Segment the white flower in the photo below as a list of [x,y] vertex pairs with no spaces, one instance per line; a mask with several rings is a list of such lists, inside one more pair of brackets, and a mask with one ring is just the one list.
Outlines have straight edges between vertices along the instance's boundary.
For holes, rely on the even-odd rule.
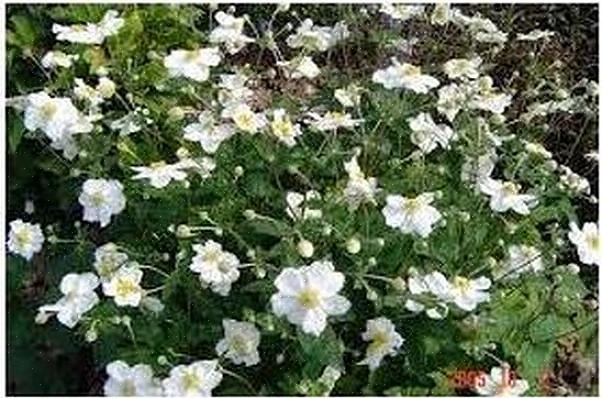
[[506,110],[504,109],[511,104],[512,96],[508,94],[502,93],[488,92],[486,93],[478,94],[473,97],[470,102],[470,105],[472,108],[479,109],[491,112],[495,114],[501,114]]
[[73,328],[79,321],[82,315],[89,311],[98,303],[99,299],[97,295],[94,291],[99,285],[99,280],[97,276],[92,273],[87,273],[79,274],[71,273],[64,276],[60,284],[60,291],[64,296],[54,304],[41,306],[38,311],[45,321],[49,314],[56,314],[58,321],[69,328]]
[[118,12],[114,10],[110,10],[105,13],[103,18],[98,24],[88,23],[85,25],[79,25],[65,26],[58,24],[53,24],[51,31],[57,35],[56,39],[60,41],[68,41],[72,43],[95,44],[102,44],[106,37],[116,34],[124,24],[124,20],[122,18],[118,18]]
[[286,40],[287,44],[292,48],[298,48],[302,47],[309,51],[317,51],[322,52],[327,50],[349,36],[349,33],[345,22],[339,22],[333,27],[326,27],[314,26],[312,19],[305,19],[297,29],[295,33],[289,36]]
[[413,143],[420,148],[423,153],[429,153],[436,149],[439,146],[445,149],[449,146],[450,140],[454,139],[455,135],[452,129],[448,126],[444,124],[435,124],[430,114],[426,113],[420,113],[415,117],[406,119],[412,132],[410,138]]
[[184,127],[184,139],[200,143],[204,151],[210,154],[215,153],[218,149],[222,142],[231,137],[234,133],[234,127],[230,124],[222,124],[216,125],[215,120],[210,111],[204,111],[199,115],[197,123],[190,124]]
[[526,34],[524,34],[518,33],[516,37],[517,42],[518,41],[536,41],[542,39],[546,39],[555,35],[555,32],[547,30],[545,30],[535,29]]
[[455,276],[450,286],[449,293],[453,302],[460,308],[466,311],[471,311],[475,309],[479,303],[489,301],[489,293],[485,292],[491,285],[491,280],[483,276],[473,280],[459,276]]
[[431,14],[431,18],[430,19],[432,24],[439,25],[444,25],[448,23],[450,16],[450,5],[446,3],[436,3],[436,4]]
[[521,274],[528,271],[537,272],[541,271],[543,269],[542,254],[538,249],[532,246],[524,245],[511,245],[508,250],[508,259],[504,261],[500,269],[495,269],[493,274],[496,278],[513,279],[517,278]]
[[182,165],[178,163],[172,164],[167,164],[163,161],[153,163],[149,166],[135,166],[130,168],[139,174],[132,177],[133,180],[148,179],[151,186],[160,189],[166,187],[172,180],[179,181],[185,180],[187,176],[186,172],[182,171]]
[[120,267],[112,276],[110,280],[102,284],[103,292],[106,296],[113,297],[117,306],[128,306],[137,307],[139,304],[144,294],[144,290],[140,285],[143,276],[143,272],[134,262],[133,264]]
[[241,73],[236,73],[232,74],[220,74],[220,81],[218,85],[221,89],[218,93],[218,100],[223,107],[227,108],[231,108],[239,104],[249,102],[254,95],[253,91],[245,86],[248,79],[248,77]]
[[397,350],[400,348],[404,341],[400,334],[396,332],[394,324],[388,319],[384,317],[373,319],[367,321],[366,330],[362,335],[362,340],[371,342],[366,351],[366,358],[358,363],[361,365],[368,365],[370,370],[374,370],[379,367],[382,360],[385,356],[389,355],[393,356],[397,354]]
[[224,43],[229,54],[236,54],[249,43],[253,42],[255,40],[243,34],[243,30],[245,21],[244,18],[238,18],[220,11],[215,14],[215,20],[220,24],[211,31],[209,38],[210,43]]
[[290,118],[284,109],[276,109],[273,113],[273,119],[270,123],[270,131],[273,136],[290,148],[296,144],[295,138],[301,136],[302,132],[299,124],[293,124],[290,119]]
[[279,65],[282,66],[291,71],[290,78],[295,79],[304,78],[313,79],[320,74],[320,70],[317,64],[313,61],[312,57],[308,56],[302,56],[304,57],[299,57],[287,62],[280,62]]
[[24,124],[29,131],[41,130],[53,141],[58,141],[66,138],[73,134],[88,132],[92,131],[92,126],[85,118],[75,107],[70,98],[56,98],[50,97],[46,92],[39,92],[27,95],[27,104],[25,109]]
[[396,59],[392,59],[393,65],[375,72],[372,77],[372,81],[383,85],[386,89],[399,88],[404,88],[419,93],[425,94],[431,89],[439,86],[439,81],[435,78],[428,75],[422,74],[421,68],[407,63],[400,64]]
[[507,182],[498,181],[491,178],[488,178],[479,182],[479,189],[485,194],[490,196],[490,208],[497,212],[505,212],[511,209],[516,212],[522,215],[526,215],[530,213],[530,208],[537,204],[537,197],[529,194],[520,194],[520,186],[517,184],[509,181]]
[[68,68],[72,66],[74,61],[79,60],[79,55],[75,55],[67,54],[61,51],[50,51],[45,54],[41,60],[41,63],[44,68],[51,69],[58,68],[56,67]]
[[267,124],[267,119],[263,113],[256,113],[246,104],[240,103],[223,110],[221,115],[223,118],[232,119],[238,129],[249,134],[255,134]]
[[353,119],[350,114],[334,111],[330,111],[322,116],[313,112],[310,112],[306,115],[313,119],[306,121],[311,125],[320,131],[335,131],[340,128],[351,129],[362,122],[362,119]]
[[415,233],[424,238],[428,236],[432,231],[432,226],[439,221],[442,217],[441,213],[434,207],[430,206],[434,198],[434,194],[430,193],[423,193],[414,198],[408,198],[398,195],[389,195],[386,199],[386,205],[382,210],[387,225],[394,228],[398,228],[404,234]]
[[576,193],[582,193],[589,194],[591,190],[590,184],[588,180],[584,177],[574,172],[567,166],[562,165],[558,167],[560,174],[560,182],[563,186]]
[[126,136],[133,133],[140,131],[142,127],[139,122],[137,113],[133,112],[111,122],[110,127],[113,131],[119,130],[119,134],[122,136]]
[[314,252],[314,248],[313,244],[309,241],[305,239],[303,239],[298,242],[297,247],[297,251],[301,256],[305,258],[309,258],[313,256]]
[[[405,307],[410,311],[418,313],[426,310],[427,316],[433,319],[442,319],[446,317],[449,310],[445,303],[451,299],[450,290],[450,285],[444,275],[436,271],[423,276],[418,275],[408,278],[408,290],[414,296],[406,300]],[[425,296],[432,296],[429,300],[422,302]],[[432,300],[433,296],[436,300]]]
[[492,367],[490,373],[483,376],[483,380],[476,383],[474,389],[479,395],[486,396],[502,396],[506,397],[519,396],[525,393],[529,388],[527,380],[517,379],[507,365],[502,367]]
[[495,151],[491,151],[487,153],[476,157],[467,157],[464,162],[461,169],[461,180],[464,181],[470,182],[477,185],[483,182],[489,178],[494,169],[497,158]]
[[343,89],[336,89],[334,93],[334,97],[339,103],[345,107],[354,107],[360,105],[362,87],[353,84]]
[[547,150],[544,146],[538,143],[524,141],[524,147],[526,151],[536,155],[538,155],[544,158],[545,159],[551,159],[553,156],[551,152]]
[[348,253],[352,254],[356,254],[360,252],[361,250],[361,243],[359,239],[355,237],[352,237],[346,241],[345,247]]
[[84,182],[78,201],[84,208],[83,220],[90,222],[99,222],[101,227],[107,226],[110,222],[112,216],[120,213],[125,209],[126,199],[123,193],[123,186],[118,180],[94,179],[89,179]]
[[395,20],[405,21],[418,16],[423,15],[425,6],[421,5],[409,5],[385,3],[381,5],[380,12],[384,13],[388,15]]
[[247,322],[241,322],[230,319],[224,319],[222,322],[224,330],[224,338],[219,341],[216,346],[216,351],[218,355],[223,355],[237,365],[244,363],[247,366],[253,366],[260,362],[258,348],[260,341],[260,333],[253,323]]
[[116,90],[116,84],[110,79],[106,77],[100,77],[98,83],[96,87],[97,92],[105,99],[110,98],[115,94]]
[[204,360],[194,362],[189,365],[179,365],[171,369],[169,377],[162,381],[164,392],[166,396],[192,397],[197,396],[211,396],[212,390],[218,386],[222,380],[223,376],[218,367],[219,365],[217,360]]
[[363,202],[376,204],[375,195],[377,192],[377,182],[376,178],[370,177],[366,177],[362,171],[357,161],[357,155],[354,155],[350,161],[344,163],[344,168],[348,175],[349,179],[343,193],[346,200],[351,210],[355,210]]
[[490,32],[477,32],[474,37],[476,41],[480,42],[489,43],[502,44],[507,41],[508,34],[498,30]]
[[576,223],[572,222],[570,225],[570,231],[568,234],[569,239],[577,248],[580,261],[585,264],[594,264],[599,265],[601,264],[600,239],[598,226],[592,222],[586,222],[581,230],[578,227]]
[[322,211],[318,209],[309,209],[306,203],[314,199],[320,199],[320,194],[316,191],[311,190],[303,194],[291,191],[286,193],[286,203],[287,205],[286,212],[289,217],[293,219],[313,219],[322,217]]
[[446,62],[443,66],[444,71],[450,79],[458,79],[462,78],[475,79],[479,76],[479,67],[482,62],[481,58],[477,56],[471,59],[452,59]]
[[203,180],[209,178],[216,167],[216,163],[212,158],[208,157],[203,157],[197,160],[190,158],[185,158],[179,161],[176,165],[180,168],[185,169],[189,169],[199,174]]
[[103,388],[105,396],[162,396],[162,391],[159,380],[153,377],[153,370],[149,365],[143,364],[137,364],[131,367],[123,361],[117,360],[106,365],[106,372],[109,376],[105,383]]
[[328,261],[317,261],[308,266],[297,268],[285,268],[279,275],[274,282],[279,291],[271,297],[271,302],[274,313],[278,316],[286,316],[289,322],[301,327],[303,332],[319,336],[327,326],[327,316],[332,315],[341,315],[347,312],[351,305],[349,301],[337,293],[342,289],[345,278],[343,274],[335,271],[333,264]]
[[186,50],[173,50],[164,60],[164,64],[168,71],[170,76],[175,77],[183,76],[199,82],[204,82],[209,78],[210,72],[210,67],[219,65],[221,58],[218,48],[213,47],[211,48],[205,48],[190,51]]
[[108,282],[112,277],[116,270],[117,270],[123,265],[128,262],[129,258],[127,254],[120,252],[117,246],[113,243],[107,243],[97,248],[94,255],[95,259],[93,265],[102,282]]
[[193,245],[193,249],[197,253],[193,258],[189,267],[192,271],[200,274],[199,279],[210,286],[213,291],[223,296],[228,296],[232,283],[239,279],[240,273],[238,269],[240,263],[237,257],[233,254],[223,250],[221,244],[217,243],[212,240],[208,240],[203,244],[197,244]]
[[28,222],[24,222],[20,219],[10,221],[10,231],[8,235],[8,239],[7,246],[10,252],[17,254],[29,261],[35,253],[39,252],[42,248],[43,243],[45,239],[39,224],[32,224]]
[[75,98],[89,102],[92,107],[96,107],[100,105],[104,101],[104,97],[94,88],[85,83],[81,78],[75,78],[74,81],[76,86],[73,91]]
[[448,85],[441,87],[438,91],[437,111],[445,116],[452,123],[458,113],[462,108],[467,99],[467,96],[465,91],[455,83],[452,83]]

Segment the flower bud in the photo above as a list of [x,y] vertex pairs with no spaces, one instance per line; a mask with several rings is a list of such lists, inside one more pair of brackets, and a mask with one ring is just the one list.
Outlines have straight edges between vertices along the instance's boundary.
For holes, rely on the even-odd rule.
[[391,286],[392,284],[393,288],[401,292],[406,290],[406,283],[404,279],[403,278],[398,276],[391,281]]
[[309,258],[313,256],[314,252],[314,247],[313,245],[310,241],[303,239],[297,243],[297,250],[300,255],[305,258]]
[[353,238],[348,239],[346,243],[346,249],[348,253],[352,254],[356,254],[360,252],[361,248],[361,244],[360,240],[355,237],[351,237]]
[[85,338],[86,342],[91,343],[97,340],[98,336],[98,335],[97,331],[93,328],[90,328],[85,334]]
[[101,77],[98,84],[96,88],[101,95],[104,99],[110,98],[114,95],[116,91],[116,87],[115,83],[111,80],[105,77]]
[[248,219],[248,220],[252,220],[256,218],[257,217],[257,213],[253,210],[252,209],[248,209],[243,212],[244,217]]

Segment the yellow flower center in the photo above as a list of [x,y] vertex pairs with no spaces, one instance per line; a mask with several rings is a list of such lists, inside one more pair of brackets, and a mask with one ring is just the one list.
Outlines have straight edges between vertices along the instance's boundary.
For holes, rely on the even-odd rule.
[[288,118],[283,118],[278,120],[274,120],[271,125],[274,135],[281,137],[288,137],[293,135],[294,129],[293,125]]
[[202,258],[204,262],[211,263],[221,262],[220,260],[221,256],[221,252],[218,250],[214,249],[210,249],[203,254]]
[[105,198],[102,192],[95,192],[90,195],[90,199],[92,203],[95,207],[99,207],[105,204]]
[[252,113],[248,111],[242,111],[244,112],[239,112],[234,118],[234,120],[236,124],[241,130],[246,131],[250,131],[254,129],[254,118]]
[[502,189],[504,194],[508,196],[510,196],[517,195],[519,191],[519,187],[515,183],[511,182],[504,182],[503,185]]
[[329,117],[337,123],[341,124],[344,120],[344,114],[340,112],[335,111],[333,112],[329,112]]
[[124,396],[136,396],[136,387],[133,381],[129,379],[123,382],[121,390],[121,395]]
[[48,120],[52,119],[58,110],[58,108],[56,104],[52,101],[48,101],[44,103],[44,104],[41,108],[41,112],[44,119]]
[[305,290],[301,291],[297,297],[298,304],[304,308],[309,310],[318,307],[320,303],[320,299],[319,292],[315,290],[310,288],[306,288]]
[[404,202],[403,207],[406,212],[412,215],[417,213],[420,209],[421,205],[420,201],[416,198],[412,199],[406,199]]
[[599,249],[599,236],[597,235],[588,235],[586,238],[586,242],[588,246],[591,250],[596,251]]
[[406,65],[402,68],[403,74],[410,76],[417,76],[421,75],[421,68],[413,65]]
[[25,229],[23,229],[16,232],[15,237],[17,242],[19,246],[24,246],[30,243],[31,239],[31,235],[29,230]]
[[247,351],[248,344],[247,343],[247,339],[241,336],[234,336],[231,340],[229,345],[232,350],[239,353],[243,353]]
[[162,168],[167,164],[163,161],[158,161],[160,162],[154,162],[150,164],[150,168],[154,170],[157,170]]
[[185,391],[198,389],[199,385],[200,385],[202,380],[201,379],[196,373],[189,371],[188,370],[183,377],[182,381]]
[[116,292],[118,296],[127,296],[135,293],[139,290],[139,286],[132,281],[133,280],[123,278],[117,281]]
[[373,335],[371,344],[369,345],[368,350],[369,353],[373,353],[380,350],[381,348],[389,343],[389,338],[387,334],[381,331],[378,331]]
[[193,62],[198,55],[198,51],[187,51],[184,58],[188,62]]
[[470,289],[470,280],[464,277],[460,277],[458,276],[454,278],[454,282],[453,283],[454,287],[458,289],[463,294],[467,294]]

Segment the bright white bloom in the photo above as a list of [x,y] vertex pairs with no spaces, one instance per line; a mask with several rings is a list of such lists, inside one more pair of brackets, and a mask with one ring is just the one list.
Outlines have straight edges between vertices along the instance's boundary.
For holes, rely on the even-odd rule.
[[[405,308],[412,312],[419,313],[426,310],[427,317],[434,319],[442,319],[446,317],[449,310],[446,302],[450,300],[450,285],[444,275],[436,271],[423,276],[418,275],[409,277],[407,286],[409,291],[414,297],[406,300]],[[425,301],[421,300],[426,296],[429,299]],[[433,298],[437,299],[433,301]]]
[[254,42],[255,40],[243,34],[243,30],[245,21],[244,18],[237,18],[232,15],[220,11],[215,14],[215,20],[220,24],[211,31],[209,38],[210,43],[224,43],[229,54],[236,54],[249,43]]
[[508,250],[508,257],[506,261],[504,261],[500,269],[495,269],[493,273],[496,278],[515,279],[521,274],[528,271],[537,272],[541,271],[543,269],[542,254],[538,249],[532,246],[524,245],[511,245]]
[[543,30],[535,29],[526,34],[524,34],[518,33],[516,37],[517,42],[518,41],[536,41],[542,39],[546,39],[555,35],[555,32],[547,30]]
[[203,157],[197,160],[190,158],[184,158],[177,163],[178,167],[183,169],[187,169],[200,175],[201,178],[204,179],[211,177],[212,173],[216,167],[216,163],[212,158],[208,157]]
[[185,180],[187,176],[186,172],[182,171],[183,166],[179,163],[171,164],[167,164],[163,161],[153,163],[149,166],[135,166],[130,168],[139,174],[132,177],[133,180],[148,179],[151,186],[160,189],[166,187],[172,180],[179,181]]
[[308,56],[302,56],[304,57],[299,57],[287,62],[281,62],[278,64],[291,71],[290,77],[293,79],[297,79],[304,78],[313,79],[320,74],[320,70],[317,64],[313,61],[312,57]]
[[51,69],[58,68],[56,67],[68,68],[72,66],[74,61],[79,60],[79,55],[75,55],[67,54],[61,51],[48,51],[41,60],[41,63],[44,68]]
[[511,104],[512,96],[508,94],[502,93],[490,92],[479,94],[474,96],[471,100],[470,105],[472,108],[479,109],[491,112],[495,114],[500,114],[504,113],[505,109]]
[[39,252],[42,248],[43,243],[45,239],[39,224],[32,224],[28,222],[24,222],[20,219],[11,221],[9,224],[10,228],[7,245],[9,251],[15,254],[17,254],[29,261],[35,253]]
[[72,134],[90,132],[93,126],[85,118],[75,107],[70,98],[56,98],[50,97],[46,92],[39,92],[28,95],[24,118],[24,125],[30,131],[41,130],[53,141],[58,141],[64,139]]
[[487,178],[479,183],[480,191],[491,197],[490,202],[490,208],[497,212],[505,212],[511,209],[516,212],[522,215],[526,215],[530,213],[530,208],[535,206],[537,203],[537,197],[530,194],[520,194],[520,186],[512,181],[504,182],[490,178]]
[[436,3],[431,15],[430,19],[432,24],[439,25],[444,25],[448,23],[450,16],[450,4],[444,3]]
[[60,291],[64,296],[54,304],[41,306],[38,311],[42,321],[46,320],[50,314],[56,314],[58,321],[69,328],[73,328],[79,321],[82,315],[89,311],[98,303],[99,299],[97,295],[94,291],[99,285],[99,280],[97,276],[91,273],[87,273],[79,274],[71,273],[64,276],[60,284]]
[[302,47],[307,50],[312,51],[317,51],[322,52],[327,50],[349,36],[349,33],[345,22],[339,22],[332,27],[326,27],[314,26],[312,19],[305,19],[297,29],[295,33],[289,36],[286,40],[287,44],[292,48],[298,48]]
[[110,98],[115,94],[116,90],[116,85],[112,80],[104,76],[99,78],[98,83],[96,87],[96,91],[105,99]]
[[357,161],[357,153],[350,161],[344,163],[344,168],[349,177],[347,184],[344,190],[344,196],[351,210],[356,210],[361,203],[376,203],[375,196],[377,189],[377,182],[376,178],[370,177],[366,177],[362,171]]
[[477,32],[474,37],[476,41],[486,43],[498,44],[502,44],[506,42],[508,37],[507,33],[498,30],[490,32]]
[[279,291],[271,297],[271,302],[274,313],[278,316],[286,316],[289,322],[301,327],[304,333],[320,335],[327,325],[327,316],[332,315],[341,315],[347,312],[351,305],[349,301],[337,293],[342,289],[345,278],[343,274],[335,271],[333,264],[329,261],[317,261],[308,266],[297,268],[285,268],[275,280],[275,285]]
[[509,367],[492,367],[490,373],[484,375],[484,379],[474,386],[475,391],[480,395],[485,396],[499,396],[508,397],[519,396],[527,392],[529,388],[528,381],[521,379],[516,379]]
[[237,365],[244,363],[247,366],[252,366],[260,362],[258,348],[260,341],[260,333],[253,323],[247,322],[241,322],[230,319],[224,319],[222,322],[224,330],[224,338],[219,341],[216,346],[216,351],[219,356],[223,355]]
[[314,247],[311,241],[305,240],[307,239],[303,239],[298,242],[297,247],[297,251],[302,257],[306,258],[310,258],[313,256],[314,252]]
[[109,377],[106,381],[103,388],[105,396],[162,396],[162,391],[160,381],[153,377],[153,370],[149,365],[143,364],[137,364],[131,367],[123,361],[118,360],[110,363],[106,366],[106,372]]
[[367,321],[366,330],[362,335],[362,340],[371,342],[368,347],[366,353],[366,358],[358,363],[361,365],[368,365],[370,370],[374,370],[379,367],[381,362],[385,356],[389,355],[393,356],[397,354],[397,350],[400,348],[404,341],[401,335],[395,331],[395,326],[390,320],[384,317],[373,319]]
[[430,205],[434,199],[434,193],[423,193],[414,198],[407,198],[400,195],[388,195],[386,199],[386,205],[382,210],[387,225],[394,228],[398,228],[403,234],[415,233],[424,238],[432,233],[433,225],[439,221],[442,217],[441,213],[434,207]]
[[381,5],[380,12],[384,13],[388,15],[395,20],[405,21],[418,16],[423,15],[425,6],[421,5],[412,5],[396,4],[386,3]]
[[76,86],[73,91],[75,97],[79,100],[87,101],[92,107],[96,107],[104,102],[104,98],[99,91],[98,91],[93,87],[87,84],[80,78],[75,78],[74,81]]
[[567,166],[562,165],[558,167],[560,174],[559,180],[561,184],[568,189],[576,193],[582,193],[589,194],[591,190],[590,184],[588,180],[584,177],[574,172]]
[[527,152],[543,157],[545,159],[551,159],[553,156],[551,152],[547,150],[544,146],[538,143],[524,141],[524,147]]
[[199,82],[204,82],[209,78],[210,72],[210,67],[217,66],[221,60],[219,49],[215,47],[205,48],[197,50],[173,50],[164,60],[164,64],[168,71],[170,76],[175,77],[183,76]]
[[578,227],[576,223],[573,222],[569,225],[571,230],[568,234],[569,239],[577,248],[580,261],[585,264],[593,264],[600,265],[601,263],[600,239],[598,226],[592,222],[586,222],[581,230]]
[[286,212],[289,217],[293,219],[313,219],[322,217],[322,211],[318,209],[312,209],[307,206],[307,202],[312,200],[321,198],[320,194],[316,191],[311,190],[303,194],[291,191],[286,193],[286,203],[287,205]]
[[452,123],[456,116],[463,107],[465,102],[467,101],[467,95],[465,91],[455,83],[452,83],[448,85],[441,87],[438,91],[437,111],[445,116]]
[[197,253],[193,258],[189,267],[192,271],[200,274],[199,279],[204,283],[208,284],[213,291],[223,296],[227,296],[230,291],[232,283],[239,279],[240,273],[238,269],[240,263],[237,257],[233,254],[223,250],[221,244],[209,239],[203,244],[197,244],[193,245],[193,250]]
[[334,93],[335,99],[342,105],[349,108],[357,106],[360,104],[362,87],[353,84],[343,89],[336,89]]
[[255,113],[247,104],[241,103],[225,109],[222,112],[221,116],[224,118],[231,119],[239,130],[251,134],[255,134],[267,124],[267,119],[263,113]]
[[114,10],[110,10],[105,13],[103,18],[98,24],[88,23],[85,25],[79,25],[65,26],[58,24],[53,24],[52,28],[52,32],[56,34],[56,39],[60,41],[68,41],[72,43],[95,44],[102,44],[106,37],[117,34],[124,23],[124,19],[118,17],[118,12]]
[[218,100],[223,107],[228,108],[232,108],[237,105],[249,102],[254,96],[254,92],[245,86],[245,85],[249,77],[241,73],[234,73],[232,74],[223,74],[219,75],[220,81],[217,86],[221,88],[218,93]]
[[481,58],[477,56],[471,59],[452,59],[446,62],[443,66],[444,71],[450,79],[462,79],[460,78],[476,79],[479,75],[479,68],[482,62]]
[[491,151],[485,154],[475,157],[467,157],[464,162],[461,169],[461,180],[473,183],[478,185],[490,178],[492,172],[493,172],[497,158],[495,151]]
[[204,151],[210,154],[215,153],[218,149],[222,142],[231,137],[234,133],[234,127],[230,124],[216,124],[213,116],[210,111],[203,111],[198,118],[198,122],[187,125],[184,129],[184,139],[200,143]]
[[119,251],[118,247],[113,243],[107,243],[97,248],[94,255],[95,259],[93,265],[102,282],[104,283],[109,281],[113,276],[113,275],[118,269],[129,261],[128,255]]
[[294,124],[292,123],[288,114],[284,109],[279,108],[273,111],[273,119],[270,123],[270,131],[273,136],[290,148],[296,144],[295,138],[301,136],[302,132],[299,124]]
[[364,121],[361,119],[353,119],[350,114],[334,111],[330,111],[322,116],[314,112],[310,112],[307,114],[311,119],[306,122],[320,131],[335,131],[341,128],[348,129],[352,129]]
[[106,296],[113,297],[117,306],[128,306],[137,307],[139,304],[144,294],[144,290],[140,285],[143,275],[143,271],[133,263],[133,265],[128,265],[120,267],[112,276],[110,280],[102,284],[103,292]]
[[107,226],[110,222],[112,216],[120,213],[125,209],[126,199],[123,193],[123,186],[118,180],[94,179],[89,179],[84,182],[78,201],[84,207],[83,220],[90,222],[99,222],[101,227]]
[[409,126],[412,131],[410,138],[413,143],[420,148],[423,153],[429,153],[436,149],[438,145],[444,149],[448,148],[450,140],[451,140],[455,137],[453,130],[448,126],[444,124],[435,124],[430,114],[426,113],[420,113],[415,117],[407,119]]
[[131,112],[120,118],[111,122],[110,126],[111,130],[119,131],[120,136],[126,136],[133,133],[140,131],[142,128],[139,118],[138,114],[135,112]]
[[479,303],[489,301],[489,293],[485,292],[491,285],[491,280],[483,276],[473,280],[464,277],[456,276],[450,285],[450,289],[449,291],[452,301],[460,308],[466,311],[471,311],[475,309]]
[[212,390],[218,386],[222,380],[223,376],[218,367],[219,365],[217,360],[204,360],[194,362],[189,365],[179,365],[171,369],[169,377],[162,381],[165,396],[192,397],[199,396],[204,397],[211,396]]
[[407,63],[400,64],[396,59],[392,59],[393,64],[385,69],[377,70],[372,77],[372,81],[383,85],[386,89],[399,88],[404,88],[419,93],[425,94],[431,89],[439,86],[439,81],[435,78],[429,75],[422,74],[421,68]]

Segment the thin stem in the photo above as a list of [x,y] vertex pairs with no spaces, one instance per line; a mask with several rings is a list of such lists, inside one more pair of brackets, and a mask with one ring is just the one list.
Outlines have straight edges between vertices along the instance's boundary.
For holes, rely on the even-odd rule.
[[258,393],[253,386],[247,379],[242,376],[241,376],[236,373],[221,367],[221,372],[234,378],[238,380],[244,384],[253,394],[254,395],[259,395]]

